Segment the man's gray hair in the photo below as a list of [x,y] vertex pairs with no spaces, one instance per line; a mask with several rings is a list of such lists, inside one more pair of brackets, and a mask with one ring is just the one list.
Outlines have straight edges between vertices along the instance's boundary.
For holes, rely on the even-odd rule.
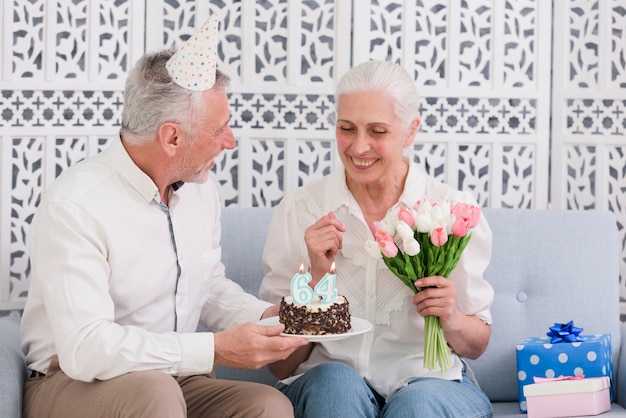
[[[151,141],[156,135],[157,131],[162,124],[168,122],[176,122],[193,138],[196,133],[197,120],[204,117],[203,112],[202,91],[197,92],[186,89],[174,83],[166,68],[166,63],[174,53],[176,49],[167,49],[146,54],[140,59],[130,71],[126,81],[124,95],[124,105],[122,113],[122,125],[120,131],[121,136],[127,141],[137,143]],[[216,69],[216,80],[212,89],[226,91],[230,81],[229,77]]]

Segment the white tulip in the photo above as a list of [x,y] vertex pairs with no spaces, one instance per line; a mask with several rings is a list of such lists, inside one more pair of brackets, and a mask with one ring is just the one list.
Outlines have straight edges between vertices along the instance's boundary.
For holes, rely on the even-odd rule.
[[398,221],[396,228],[397,234],[404,240],[408,239],[412,239],[414,236],[414,232],[413,230],[406,222],[402,221]]
[[412,237],[411,238],[407,238],[403,240],[403,245],[404,251],[407,255],[412,256],[416,255],[420,252],[421,248],[419,242]]
[[423,233],[427,233],[432,230],[434,225],[433,220],[429,213],[424,211],[418,211],[418,212],[415,218],[417,231]]

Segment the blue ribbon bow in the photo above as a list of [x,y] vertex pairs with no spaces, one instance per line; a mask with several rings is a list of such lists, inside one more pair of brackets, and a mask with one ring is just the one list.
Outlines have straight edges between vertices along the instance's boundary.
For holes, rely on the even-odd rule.
[[570,321],[566,324],[561,324],[555,323],[554,326],[549,328],[551,330],[547,334],[551,339],[550,343],[553,344],[565,342],[582,342],[585,340],[578,335],[584,330],[574,326],[573,321]]

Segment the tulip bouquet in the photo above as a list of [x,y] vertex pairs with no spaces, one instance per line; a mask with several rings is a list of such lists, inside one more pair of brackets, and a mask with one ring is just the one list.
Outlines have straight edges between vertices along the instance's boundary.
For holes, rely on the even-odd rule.
[[[413,284],[419,278],[433,276],[448,277],[457,264],[463,251],[471,238],[470,230],[477,225],[480,217],[480,208],[466,203],[459,203],[419,201],[411,208],[401,208],[390,212],[384,219],[375,223],[375,240],[369,240],[366,245],[371,254],[376,257],[382,257],[387,267],[415,293],[422,291]],[[450,367],[450,351],[440,326],[438,317],[426,315],[425,323],[424,368],[433,369],[438,365],[443,372]]]

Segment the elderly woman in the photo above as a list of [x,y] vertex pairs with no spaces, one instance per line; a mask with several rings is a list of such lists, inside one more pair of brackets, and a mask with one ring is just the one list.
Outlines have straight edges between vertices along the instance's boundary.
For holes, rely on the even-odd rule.
[[[299,349],[287,359],[271,365],[270,370],[283,384],[281,389],[293,402],[297,417],[479,417],[492,415],[491,404],[474,380],[463,358],[475,359],[485,351],[490,337],[493,290],[482,276],[491,256],[491,232],[485,220],[481,218],[457,266],[448,278],[437,276],[421,278],[414,284],[427,289],[415,294],[387,268],[383,261],[372,257],[364,243],[374,238],[375,224],[391,210],[412,206],[417,200],[442,201],[468,201],[468,195],[441,183],[426,174],[403,154],[412,144],[420,123],[415,83],[403,68],[391,62],[369,61],[355,67],[342,77],[336,91],[336,141],[343,167],[327,176],[287,194],[277,208],[269,230],[264,255],[265,276],[260,289],[260,297],[275,303],[290,292],[290,280],[302,261],[310,267],[313,287],[329,271],[332,261],[336,263],[338,293],[348,298],[352,315],[373,323],[373,331],[341,340],[316,343]],[[451,352],[449,369],[424,368],[424,318],[427,314],[437,316]]]

